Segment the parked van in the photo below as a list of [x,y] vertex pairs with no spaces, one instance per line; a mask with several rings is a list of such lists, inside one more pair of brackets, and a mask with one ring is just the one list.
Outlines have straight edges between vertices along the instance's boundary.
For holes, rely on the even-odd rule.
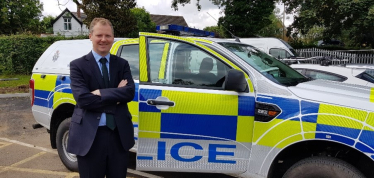
[[[251,45],[257,48],[278,59],[287,59],[294,58],[298,57],[298,55],[294,49],[286,42],[281,39],[275,38],[268,37],[264,38],[239,38],[240,42]],[[232,40],[234,39],[229,39]]]
[[[130,150],[137,153],[137,170],[155,171],[208,172],[231,174],[240,177],[280,177],[293,178],[314,177],[372,177],[374,171],[374,88],[354,86],[342,83],[319,80],[312,81],[275,58],[249,45],[228,40],[209,38],[188,38],[163,34],[149,33],[140,33],[140,38],[117,41],[112,47],[111,53],[122,57],[129,61],[136,86],[136,92],[133,101],[128,104],[134,127],[136,145]],[[56,148],[63,163],[70,170],[78,170],[75,156],[66,151],[70,118],[76,103],[70,87],[69,62],[88,52],[91,46],[84,41],[58,41],[46,50],[34,67],[30,82],[32,101],[32,111],[37,122],[49,130],[52,148]]]

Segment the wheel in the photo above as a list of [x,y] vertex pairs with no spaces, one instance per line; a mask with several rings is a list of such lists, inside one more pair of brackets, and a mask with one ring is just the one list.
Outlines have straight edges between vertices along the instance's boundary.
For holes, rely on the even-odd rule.
[[282,178],[365,178],[365,176],[357,169],[355,167],[344,161],[336,158],[330,157],[311,157],[302,160],[296,163],[290,168],[286,172]]
[[78,164],[77,159],[75,154],[68,153],[66,150],[67,148],[68,139],[69,135],[69,130],[71,118],[68,118],[61,122],[58,128],[56,138],[56,142],[58,153],[59,156],[63,164],[71,171],[78,172]]

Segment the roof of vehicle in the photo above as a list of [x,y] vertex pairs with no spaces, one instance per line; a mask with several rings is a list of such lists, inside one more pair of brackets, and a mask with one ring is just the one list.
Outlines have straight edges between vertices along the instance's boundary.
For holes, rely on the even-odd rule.
[[188,38],[195,41],[200,41],[200,40],[204,41],[205,40],[217,43],[222,42],[238,43],[238,42],[231,40],[219,38],[215,38],[201,37],[186,37]]
[[344,65],[340,65],[348,68],[353,68],[368,69],[374,69],[374,64],[342,64]]
[[319,64],[291,64],[293,65],[289,65],[293,68],[299,68],[312,69],[324,71],[332,73],[334,73],[345,76],[349,75],[350,76],[356,76],[365,71],[365,69],[357,69],[347,68],[340,66],[323,66]]

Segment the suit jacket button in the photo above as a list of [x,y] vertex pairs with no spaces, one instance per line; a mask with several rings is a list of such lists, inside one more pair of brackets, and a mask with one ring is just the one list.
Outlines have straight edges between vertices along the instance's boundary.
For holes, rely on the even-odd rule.
[[102,117],[97,117],[97,119],[100,119]]

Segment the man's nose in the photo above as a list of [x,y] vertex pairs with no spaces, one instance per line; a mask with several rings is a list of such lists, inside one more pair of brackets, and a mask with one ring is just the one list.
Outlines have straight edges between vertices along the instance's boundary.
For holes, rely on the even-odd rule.
[[101,39],[101,41],[107,41],[107,37],[106,36],[102,36]]

